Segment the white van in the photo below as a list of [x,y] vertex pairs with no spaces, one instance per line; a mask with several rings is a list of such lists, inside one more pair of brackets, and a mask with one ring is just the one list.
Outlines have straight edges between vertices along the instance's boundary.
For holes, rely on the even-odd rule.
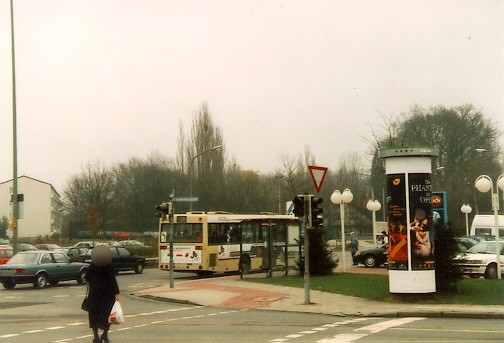
[[[495,226],[495,215],[475,215],[471,227],[470,231],[470,235],[480,236],[484,236],[489,235],[494,236],[496,235]],[[500,238],[504,238],[504,215],[498,215],[498,220],[499,234]]]

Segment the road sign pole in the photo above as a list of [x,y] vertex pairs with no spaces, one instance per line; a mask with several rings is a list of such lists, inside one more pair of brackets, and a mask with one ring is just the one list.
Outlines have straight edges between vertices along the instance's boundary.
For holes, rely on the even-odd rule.
[[169,251],[170,255],[169,266],[169,278],[170,288],[174,288],[174,246],[173,248],[174,242],[174,215],[175,211],[174,206],[174,201],[175,189],[170,196],[170,200],[168,203],[168,216],[170,225],[169,236]]
[[311,213],[311,199],[310,195],[304,194],[304,213],[303,226],[305,258],[304,259],[304,304],[309,306],[310,302],[310,258],[309,239],[308,234],[309,218],[311,218],[310,211]]

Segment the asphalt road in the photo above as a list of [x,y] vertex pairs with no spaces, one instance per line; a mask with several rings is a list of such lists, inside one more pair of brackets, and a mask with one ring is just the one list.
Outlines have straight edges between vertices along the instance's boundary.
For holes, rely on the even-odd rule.
[[[260,310],[242,310],[205,307],[156,301],[128,295],[136,290],[168,283],[168,273],[150,269],[141,275],[131,274],[119,274],[118,279],[122,295],[122,304],[126,314],[126,323],[112,327],[110,335],[112,342],[301,342],[500,342],[504,341],[504,322],[499,320],[419,318],[377,318],[337,317],[317,314],[291,313]],[[87,323],[87,314],[79,309],[86,290],[85,286],[79,286],[74,282],[67,282],[40,290],[21,285],[12,290],[0,289],[0,342],[92,342],[92,335]]]

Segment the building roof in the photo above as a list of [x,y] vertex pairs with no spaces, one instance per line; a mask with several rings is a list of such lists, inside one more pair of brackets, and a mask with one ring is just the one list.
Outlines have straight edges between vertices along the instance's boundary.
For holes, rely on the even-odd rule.
[[[53,185],[47,182],[42,181],[25,175],[20,175],[22,176],[18,176],[18,179],[24,178],[32,180],[37,182],[46,184],[50,186],[55,193],[56,193],[59,197],[60,195],[56,190]],[[0,182],[0,185],[14,181],[12,180],[14,179],[10,179],[3,182]]]

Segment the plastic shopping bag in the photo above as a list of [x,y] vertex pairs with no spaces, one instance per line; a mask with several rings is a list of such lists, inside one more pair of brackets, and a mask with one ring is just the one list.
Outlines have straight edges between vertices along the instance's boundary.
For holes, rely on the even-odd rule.
[[123,311],[119,301],[115,301],[108,319],[109,324],[123,324],[124,320]]

